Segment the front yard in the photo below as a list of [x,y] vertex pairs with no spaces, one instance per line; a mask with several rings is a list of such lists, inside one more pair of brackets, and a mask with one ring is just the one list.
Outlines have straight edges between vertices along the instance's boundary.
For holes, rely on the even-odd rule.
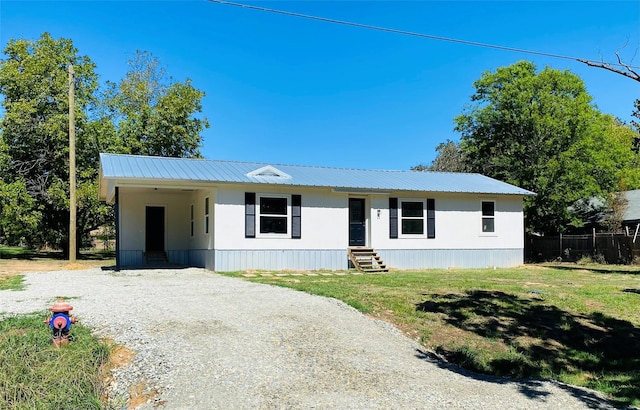
[[477,372],[517,378],[549,378],[576,385],[588,387],[605,393],[622,405],[640,405],[640,289],[640,268],[605,266],[591,266],[587,268],[575,265],[548,266],[529,265],[515,269],[399,271],[381,275],[298,275],[278,276],[259,272],[250,278],[240,273],[228,274],[248,280],[288,287],[311,293],[340,299],[370,316],[393,323],[410,337],[448,361]]
[[[575,385],[588,387],[605,393],[621,405],[640,406],[640,267],[621,266],[564,264],[560,265],[529,265],[513,269],[394,271],[388,274],[362,275],[339,275],[321,272],[290,272],[286,275],[263,272],[239,272],[226,274],[248,280],[292,288],[306,292],[340,299],[372,317],[393,323],[406,334],[443,359],[477,372],[517,378],[549,378]],[[25,271],[40,271],[113,265],[113,259],[87,256],[72,267],[62,260],[49,258],[41,254],[10,254],[7,248],[0,248],[0,289],[21,289],[24,285],[20,274]]]

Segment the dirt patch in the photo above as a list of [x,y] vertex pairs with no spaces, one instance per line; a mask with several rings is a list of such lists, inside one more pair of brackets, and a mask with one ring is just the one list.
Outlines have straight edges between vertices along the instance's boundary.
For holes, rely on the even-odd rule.
[[[150,390],[144,383],[138,383],[137,385],[132,387],[129,392],[129,399],[127,407],[129,409],[134,409],[139,406],[143,404],[147,403],[154,399],[158,394],[158,392],[154,390]],[[160,402],[154,403],[154,407],[158,407],[162,406],[165,402],[161,400]]]
[[[131,365],[136,355],[135,352],[123,346],[117,345],[111,351],[107,365],[101,368],[103,385],[107,386],[113,382],[113,370]],[[154,407],[161,407],[165,402],[157,400],[158,392],[150,388],[144,383],[141,382],[129,388],[126,409],[134,409],[143,404],[154,401]],[[108,393],[103,396],[104,403],[108,403],[109,399]],[[107,340],[107,343],[114,345],[115,341]]]
[[24,273],[31,272],[42,272],[62,270],[83,270],[98,267],[111,266],[116,263],[112,260],[82,260],[75,263],[71,263],[67,260],[43,259],[32,260],[12,259],[0,259],[0,278],[5,278]]
[[[121,367],[129,366],[135,357],[136,353],[126,347],[117,345],[111,351],[108,362],[101,370],[103,385],[108,386],[114,381],[113,376],[113,371]],[[158,395],[157,391],[148,388],[142,381],[129,389],[129,396],[127,402],[127,409],[133,409],[152,400]],[[104,404],[109,401],[109,396],[107,392],[103,397]],[[107,343],[113,344],[113,341],[107,340]]]

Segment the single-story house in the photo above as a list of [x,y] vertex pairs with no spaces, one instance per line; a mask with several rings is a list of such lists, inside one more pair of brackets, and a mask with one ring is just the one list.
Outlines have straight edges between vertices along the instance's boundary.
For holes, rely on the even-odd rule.
[[100,154],[99,198],[116,206],[116,254],[118,267],[143,266],[158,255],[169,262],[219,271],[255,270],[341,270],[349,267],[349,250],[372,247],[387,267],[401,269],[464,267],[507,267],[522,264],[524,242],[523,197],[534,193],[479,174],[349,169],[307,166],[110,154]]

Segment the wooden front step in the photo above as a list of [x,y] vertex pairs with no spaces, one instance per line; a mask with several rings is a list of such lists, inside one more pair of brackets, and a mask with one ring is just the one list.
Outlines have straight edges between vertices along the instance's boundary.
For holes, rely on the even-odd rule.
[[387,266],[377,254],[373,248],[363,247],[358,247],[356,248],[349,248],[348,253],[349,257],[356,269],[362,272],[388,272]]
[[160,266],[164,265],[168,263],[166,252],[160,251],[155,251],[153,252],[145,252],[146,265],[151,266]]

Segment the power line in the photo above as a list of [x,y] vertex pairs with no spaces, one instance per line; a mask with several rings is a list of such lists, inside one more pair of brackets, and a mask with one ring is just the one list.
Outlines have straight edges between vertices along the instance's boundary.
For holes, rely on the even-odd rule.
[[639,66],[632,66],[619,63],[613,63],[601,62],[563,55],[509,47],[466,40],[457,39],[427,34],[378,26],[352,22],[322,17],[263,7],[220,0],[207,0],[207,1],[231,6],[250,9],[301,18],[367,29],[422,38],[468,45],[522,53],[575,61],[587,64],[595,64],[611,66],[618,66],[626,68],[640,68]]

